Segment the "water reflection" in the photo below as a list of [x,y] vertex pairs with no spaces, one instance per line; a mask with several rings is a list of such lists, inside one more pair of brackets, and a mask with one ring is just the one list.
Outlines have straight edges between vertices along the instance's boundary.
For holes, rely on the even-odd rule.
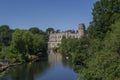
[[44,75],[36,77],[36,80],[76,80],[77,76],[76,72],[75,74],[74,72],[69,66],[65,66],[62,64],[57,64],[50,66],[46,73]]
[[30,63],[26,64],[18,65],[14,67],[9,68],[6,74],[0,78],[0,80],[75,80],[77,77],[78,76],[70,66],[69,64],[65,63],[63,65],[62,59],[62,55],[60,53],[56,54],[52,53],[53,54],[49,54],[48,57],[48,62],[47,60],[43,60],[38,62]]
[[6,73],[6,75],[2,76],[2,79],[5,80],[36,80],[34,79],[36,75],[42,74],[47,67],[49,67],[49,66],[47,61],[39,61],[41,62],[37,62],[25,64],[19,65],[9,68],[9,69]]
[[48,60],[49,64],[53,64],[60,63],[62,60],[62,55],[59,53],[50,53],[48,56]]

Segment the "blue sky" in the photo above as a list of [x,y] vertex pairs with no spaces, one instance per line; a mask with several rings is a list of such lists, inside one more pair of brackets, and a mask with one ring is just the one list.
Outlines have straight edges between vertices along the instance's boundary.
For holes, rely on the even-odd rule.
[[92,13],[93,4],[98,0],[0,0],[0,25],[9,25],[11,29],[12,27],[13,29],[17,28],[24,29],[29,29],[31,27],[38,27],[43,30],[45,30],[49,27],[53,27],[53,28],[62,30],[73,29],[77,29],[79,23],[83,23],[87,26],[88,26],[90,21],[92,20],[92,16],[91,11]]

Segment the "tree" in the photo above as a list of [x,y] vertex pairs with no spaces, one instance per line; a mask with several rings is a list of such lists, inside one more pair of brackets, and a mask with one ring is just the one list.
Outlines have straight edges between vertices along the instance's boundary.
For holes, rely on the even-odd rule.
[[[120,78],[120,42],[120,22],[119,24],[120,20],[120,0],[98,0],[94,5],[93,11],[92,13],[93,17],[93,21],[91,22],[89,27],[88,30],[88,39],[89,41],[83,39],[79,42],[82,42],[80,43],[89,42],[89,46],[88,47],[86,46],[85,48],[86,43],[84,44],[80,44],[80,45],[76,50],[73,55],[73,59],[74,63],[80,63],[76,65],[74,65],[75,70],[80,73],[80,77],[82,77],[88,80],[119,80]],[[85,67],[80,65],[82,64],[81,63],[85,64]]]
[[48,33],[56,31],[54,29],[54,28],[50,28],[46,29],[47,34]]
[[89,36],[92,38],[104,39],[105,36],[108,31],[111,31],[111,29],[110,25],[114,23],[116,23],[114,22],[120,18],[120,6],[119,8],[120,4],[120,1],[118,0],[99,0],[101,1],[97,1],[94,5],[94,8],[92,12],[93,18],[93,20],[90,24],[90,26],[88,30]]
[[43,31],[36,27],[33,27],[28,30],[30,31],[34,34],[42,34],[43,32]]
[[27,30],[21,30],[17,29],[17,31],[16,29],[14,33],[13,33],[11,45],[11,49],[12,53],[15,53],[13,54],[18,55],[17,58],[18,56],[19,58],[19,54],[23,60],[28,61],[37,57],[39,57],[40,53],[41,54],[45,56],[47,55],[45,54],[47,51],[47,42],[46,38],[44,34],[34,34],[31,32]]
[[[112,27],[110,32],[107,33],[104,41],[102,42],[104,45],[102,49],[96,49],[94,46],[94,50],[95,48],[96,50],[92,52],[90,57],[87,60],[87,68],[82,68],[82,71],[80,68],[79,71],[81,75],[82,76],[87,79],[90,80],[88,79],[93,80],[119,80],[120,78],[120,52],[120,27],[119,28],[120,24],[120,20],[119,20],[115,22],[116,23],[111,26]],[[75,58],[78,59],[80,58]]]
[[120,20],[117,20],[119,21],[115,21],[117,22],[111,26],[112,28],[112,32],[109,32],[106,36],[104,44],[105,44],[105,48],[111,51],[112,52],[114,52],[120,54],[120,39],[119,41],[120,37],[120,26],[119,28],[120,24],[120,22],[119,24]]
[[10,29],[8,25],[3,25],[1,26],[0,27],[0,51],[1,51],[3,47],[8,46],[10,46],[12,36],[13,30]]
[[14,53],[19,53],[24,54],[29,53],[30,54],[32,50],[31,47],[33,46],[32,43],[33,39],[33,35],[30,31],[22,30],[17,29],[17,31],[16,29],[14,33],[13,33],[11,45],[12,51]]
[[47,51],[47,42],[44,36],[45,35],[35,34],[33,37],[33,47],[32,45],[33,49],[31,50],[35,51],[32,53],[37,55],[39,53],[43,53],[44,55]]

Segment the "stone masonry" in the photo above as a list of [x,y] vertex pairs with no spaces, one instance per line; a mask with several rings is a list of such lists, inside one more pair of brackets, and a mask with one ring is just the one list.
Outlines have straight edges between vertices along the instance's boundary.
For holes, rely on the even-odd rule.
[[78,31],[73,33],[71,32],[61,32],[57,33],[55,32],[51,32],[49,35],[48,48],[48,50],[50,50],[56,47],[59,47],[61,43],[61,41],[63,37],[63,36],[67,38],[71,37],[72,38],[82,38],[80,37],[85,35],[85,25],[83,24],[79,24],[78,29]]

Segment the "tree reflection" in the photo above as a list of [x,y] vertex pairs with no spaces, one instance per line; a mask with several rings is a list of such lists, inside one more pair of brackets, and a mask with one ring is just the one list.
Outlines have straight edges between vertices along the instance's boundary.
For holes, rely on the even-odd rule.
[[27,64],[18,65],[9,69],[8,73],[10,74],[7,74],[11,76],[7,79],[9,80],[11,77],[11,80],[34,80],[35,76],[39,74],[43,74],[41,73],[45,71],[44,70],[48,67],[49,67],[47,59],[46,61],[34,62],[33,63],[31,62]]

